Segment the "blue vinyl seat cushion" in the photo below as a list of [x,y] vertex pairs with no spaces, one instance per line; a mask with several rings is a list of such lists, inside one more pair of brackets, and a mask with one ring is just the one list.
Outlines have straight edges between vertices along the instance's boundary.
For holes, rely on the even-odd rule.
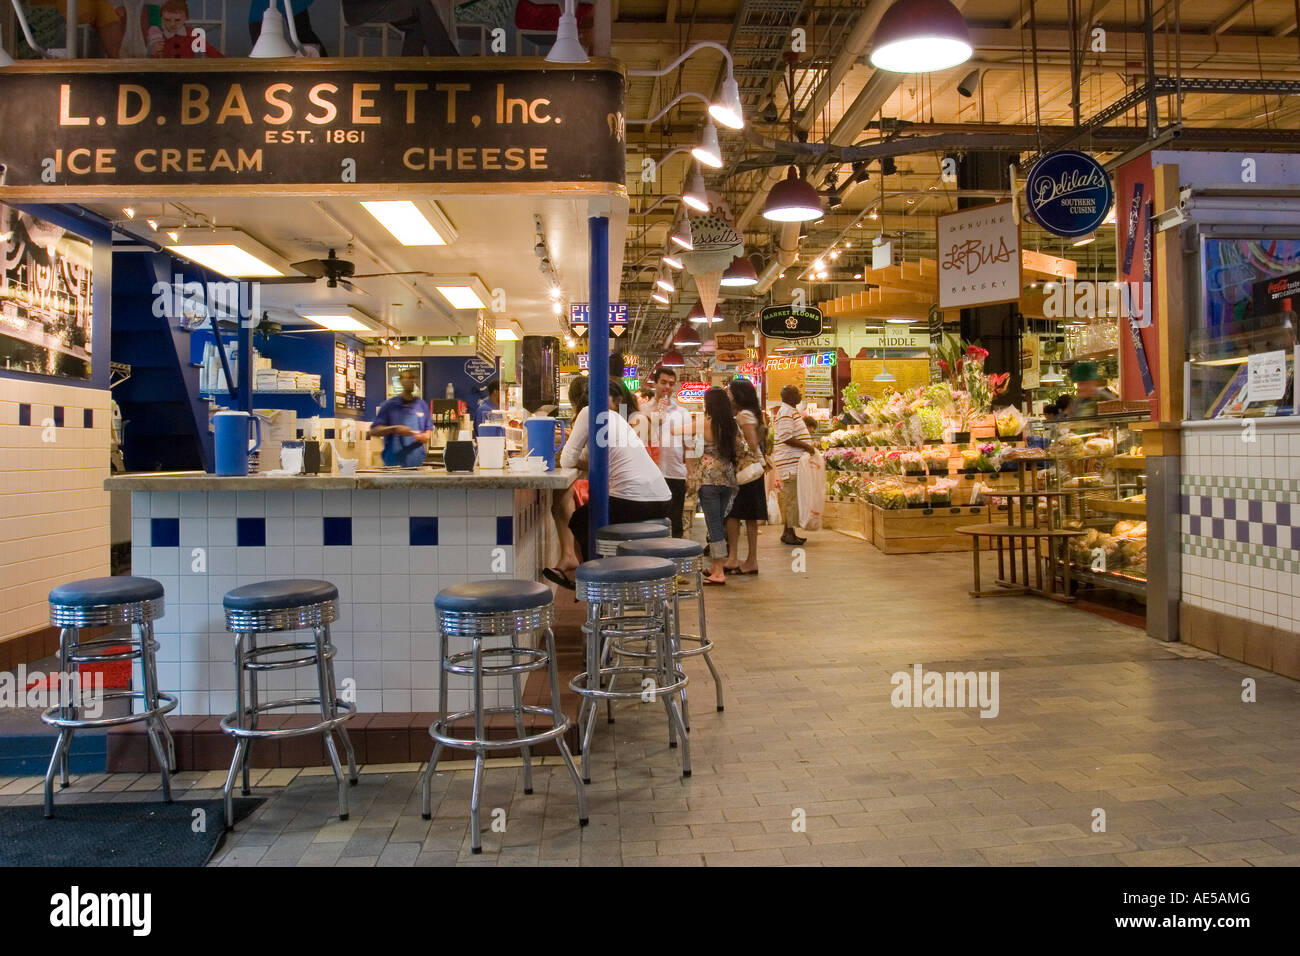
[[440,611],[478,613],[506,612],[538,609],[551,604],[553,600],[551,589],[541,582],[511,579],[474,582],[454,585],[440,590],[435,598],[435,607]]
[[618,551],[619,556],[640,556],[676,559],[695,557],[704,554],[704,546],[694,540],[668,537],[660,537],[619,542]]
[[613,524],[600,528],[596,533],[597,540],[611,540],[618,541],[665,537],[665,531],[669,529],[668,524],[662,524],[657,521]]
[[227,610],[250,611],[263,611],[280,610],[329,602],[338,600],[338,589],[328,582],[308,579],[283,579],[260,582],[235,588],[224,595],[223,604]]
[[78,607],[129,604],[164,598],[164,589],[161,583],[151,578],[131,576],[115,576],[88,579],[67,583],[53,588],[49,594],[49,602],[54,605]]
[[577,582],[604,583],[636,583],[676,576],[676,564],[664,558],[626,556],[628,557],[609,557],[585,562],[578,567],[575,575]]

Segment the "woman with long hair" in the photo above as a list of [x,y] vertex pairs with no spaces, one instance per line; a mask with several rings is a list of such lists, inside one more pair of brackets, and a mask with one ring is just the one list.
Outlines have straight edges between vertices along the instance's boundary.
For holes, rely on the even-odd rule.
[[[757,574],[757,544],[759,524],[767,519],[767,505],[764,474],[747,483],[740,485],[728,511],[726,522],[726,537],[728,549],[728,561],[724,568],[726,574]],[[746,442],[762,456],[766,446],[766,428],[756,389],[749,379],[737,378],[729,383],[728,390],[737,423]],[[742,563],[739,559],[739,534],[741,521],[745,522],[748,547],[747,559]]]
[[708,547],[712,560],[710,572],[704,579],[706,585],[725,585],[724,560],[727,556],[725,517],[737,487],[736,473],[737,463],[745,453],[745,445],[726,390],[714,387],[706,391],[704,399],[704,445],[700,465],[700,482],[697,497],[706,522]]

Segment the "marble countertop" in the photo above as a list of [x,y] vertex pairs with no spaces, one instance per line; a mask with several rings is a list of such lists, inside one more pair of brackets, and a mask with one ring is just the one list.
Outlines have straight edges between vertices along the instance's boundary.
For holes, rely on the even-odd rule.
[[111,491],[254,491],[305,490],[371,490],[414,488],[527,489],[565,490],[579,475],[576,470],[559,468],[551,472],[523,473],[504,471],[476,471],[472,473],[450,473],[425,469],[362,472],[350,477],[335,475],[306,475],[280,476],[258,475],[223,477],[196,471],[134,473],[114,475],[104,480],[104,489]]

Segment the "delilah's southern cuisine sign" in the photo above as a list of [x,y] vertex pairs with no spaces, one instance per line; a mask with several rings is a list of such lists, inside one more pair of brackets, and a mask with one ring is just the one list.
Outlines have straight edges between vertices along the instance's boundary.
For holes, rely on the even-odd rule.
[[539,189],[559,183],[577,184],[577,191],[608,192],[622,188],[625,165],[623,74],[606,62],[539,69],[537,60],[493,60],[313,61],[269,70],[259,61],[196,61],[184,67],[144,65],[128,72],[50,70],[48,63],[13,67],[0,76],[0,129],[4,130],[5,181],[0,198],[69,198],[153,192],[257,195],[306,194],[325,186],[332,193],[373,191],[373,187],[418,187],[419,192],[451,192],[468,185],[476,192]]

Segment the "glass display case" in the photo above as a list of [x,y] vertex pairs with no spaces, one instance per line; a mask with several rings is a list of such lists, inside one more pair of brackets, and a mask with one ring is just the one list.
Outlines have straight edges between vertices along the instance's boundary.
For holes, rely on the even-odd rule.
[[1224,238],[1205,237],[1201,244],[1201,284],[1199,309],[1191,317],[1187,338],[1186,395],[1188,420],[1288,415],[1295,414],[1295,378],[1300,302],[1300,240]]
[[1072,577],[1081,582],[1145,597],[1146,588],[1147,535],[1146,518],[1146,463],[1141,443],[1141,433],[1131,425],[1150,419],[1148,414],[1114,414],[1042,424],[1041,433],[1047,440],[1050,466],[1043,475],[1048,490],[1073,492],[1063,499],[1061,527],[1082,529],[1085,533],[1071,541]]

